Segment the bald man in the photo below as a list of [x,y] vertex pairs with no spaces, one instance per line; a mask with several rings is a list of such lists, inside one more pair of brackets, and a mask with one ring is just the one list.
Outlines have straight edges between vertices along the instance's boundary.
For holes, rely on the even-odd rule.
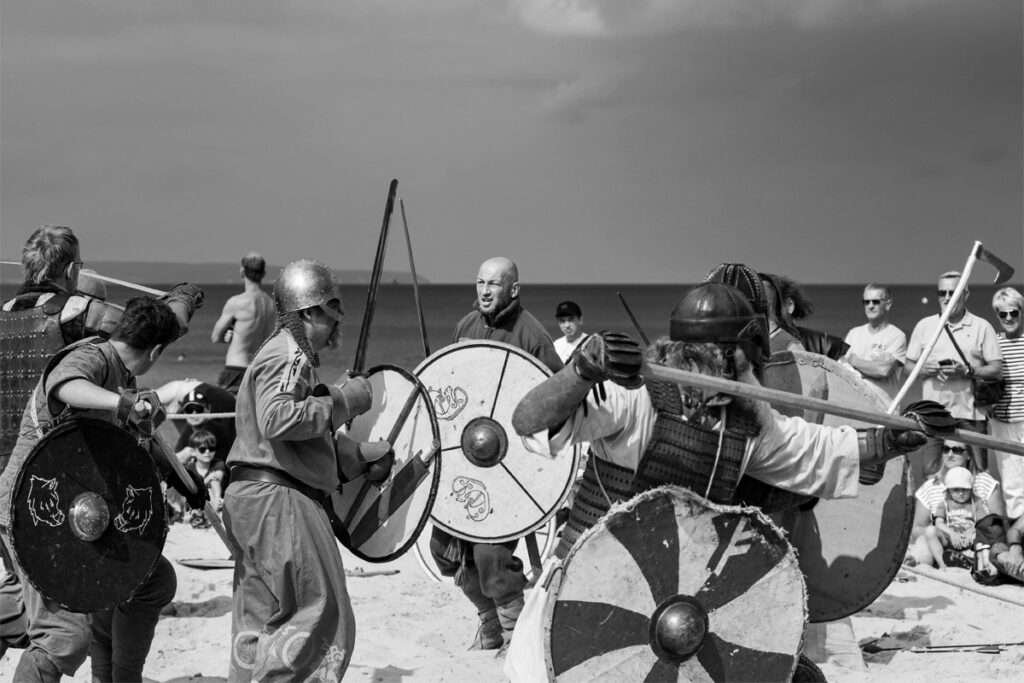
[[[497,650],[509,640],[524,603],[524,587],[526,582],[521,561],[513,555],[518,540],[498,544],[474,543],[456,538],[434,527],[430,545],[432,555],[443,575],[452,577],[477,610],[480,622],[476,637],[469,649]],[[507,343],[522,349],[537,358],[554,373],[564,367],[549,335],[541,323],[521,306],[518,269],[514,262],[504,257],[494,257],[481,264],[476,279],[477,300],[474,309],[457,324],[452,341],[484,339]]]

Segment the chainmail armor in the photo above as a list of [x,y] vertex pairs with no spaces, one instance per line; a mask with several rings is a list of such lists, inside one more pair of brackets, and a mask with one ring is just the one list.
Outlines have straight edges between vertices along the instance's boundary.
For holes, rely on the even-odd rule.
[[295,340],[297,344],[309,361],[313,367],[319,367],[319,358],[317,353],[313,351],[306,336],[304,328],[299,311],[285,313],[280,315],[279,318],[277,329],[283,328],[289,332]]

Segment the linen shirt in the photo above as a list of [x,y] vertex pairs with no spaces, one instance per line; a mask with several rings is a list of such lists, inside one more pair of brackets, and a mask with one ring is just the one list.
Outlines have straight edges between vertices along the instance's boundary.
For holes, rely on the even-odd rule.
[[243,376],[236,401],[236,437],[227,460],[228,467],[236,463],[273,468],[286,472],[308,486],[326,493],[334,492],[340,484],[333,432],[342,424],[333,424],[332,417],[336,409],[331,395],[313,396],[313,388],[321,383],[316,370],[288,331],[282,328],[262,346]]
[[[800,418],[785,417],[771,408],[771,416],[758,435],[747,440],[741,474],[792,492],[823,498],[854,498],[858,493],[859,449],[856,430],[848,426],[832,427],[810,424]],[[595,456],[635,471],[652,435],[657,414],[646,389],[628,390],[611,382],[604,382],[607,399],[599,402],[589,393],[585,408],[581,405],[554,436],[545,430],[524,438],[524,443],[530,451],[551,457],[571,443],[590,442],[591,451]]]

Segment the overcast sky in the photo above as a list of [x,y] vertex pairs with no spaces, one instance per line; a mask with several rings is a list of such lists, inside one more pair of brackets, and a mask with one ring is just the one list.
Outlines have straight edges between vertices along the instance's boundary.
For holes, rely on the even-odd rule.
[[[84,259],[236,262],[244,251],[259,250],[274,264],[314,256],[339,268],[371,268],[389,181],[398,178],[414,241],[417,270],[435,282],[472,282],[481,259],[501,253],[519,262],[522,282],[693,282],[720,261],[741,261],[809,283],[930,282],[943,270],[962,266],[975,239],[1024,271],[1024,180],[1022,156],[1022,3],[1018,0],[382,0],[3,0],[0,24],[0,251],[15,259],[28,233],[43,222],[72,225],[83,242]],[[405,268],[407,261],[396,210],[387,267]]]

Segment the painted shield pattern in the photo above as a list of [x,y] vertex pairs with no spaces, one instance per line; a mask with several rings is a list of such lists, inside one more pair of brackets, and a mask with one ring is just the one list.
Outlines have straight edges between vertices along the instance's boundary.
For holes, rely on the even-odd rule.
[[43,596],[74,612],[102,611],[128,599],[152,572],[162,552],[168,526],[161,481],[149,452],[129,433],[111,424],[93,419],[76,419],[58,427],[39,440],[19,471],[12,498],[12,526],[10,536],[16,558],[28,579]]
[[501,542],[518,538],[544,525],[556,512],[571,489],[578,466],[579,450],[573,448],[553,459],[530,452],[511,427],[511,416],[517,404],[529,390],[550,375],[550,371],[534,357],[512,345],[491,341],[473,340],[458,342],[436,352],[422,362],[414,371],[429,391],[439,423],[442,455],[440,484],[431,517],[434,524],[454,536],[476,542]]
[[806,617],[804,585],[794,552],[778,528],[756,508],[716,505],[680,487],[663,487],[640,494],[616,506],[578,540],[550,584],[546,605],[545,653],[550,676],[559,682],[603,680],[655,681],[789,681],[795,669]]
[[371,562],[387,562],[402,555],[414,545],[429,517],[436,493],[440,474],[439,439],[438,424],[428,392],[414,374],[398,366],[380,365],[369,370],[366,376],[372,387],[372,403],[370,409],[352,420],[347,429],[348,437],[361,442],[386,439],[393,445],[395,462],[388,479],[376,484],[361,476],[343,486],[341,492],[333,494],[331,500],[334,513],[346,531],[337,536],[356,556]]

